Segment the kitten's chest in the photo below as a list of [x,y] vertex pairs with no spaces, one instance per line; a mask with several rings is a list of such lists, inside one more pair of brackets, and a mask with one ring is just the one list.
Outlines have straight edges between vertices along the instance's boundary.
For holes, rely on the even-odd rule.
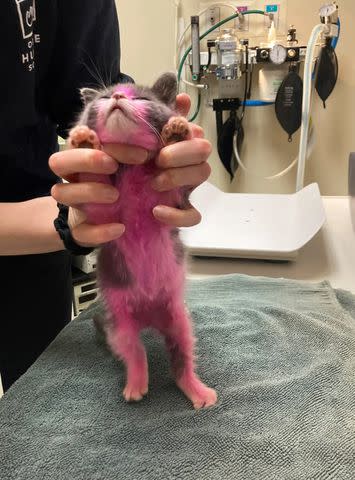
[[147,165],[129,166],[122,166],[119,173],[116,178],[115,183],[120,195],[118,200],[120,217],[126,225],[139,222],[141,220],[145,222],[150,221],[155,224],[157,223],[152,212],[153,208],[158,205],[177,206],[178,202],[178,190],[166,192],[158,192],[153,189],[152,182],[159,172],[158,168],[153,163]]

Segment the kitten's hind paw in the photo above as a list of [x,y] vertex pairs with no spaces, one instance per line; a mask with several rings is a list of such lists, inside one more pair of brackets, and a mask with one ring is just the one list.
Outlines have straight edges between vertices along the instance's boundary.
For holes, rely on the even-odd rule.
[[148,392],[148,386],[139,386],[127,384],[123,391],[123,395],[124,397],[127,402],[138,401],[142,400],[143,396],[145,396]]
[[100,142],[98,137],[95,131],[84,125],[74,127],[70,132],[68,140],[68,144],[70,148],[85,148],[100,149]]
[[195,409],[207,408],[212,406],[216,404],[217,400],[217,394],[215,390],[209,387],[202,382],[196,377],[188,378],[184,377],[177,381],[177,385],[189,399],[192,403]]
[[165,145],[175,143],[180,141],[187,140],[191,138],[191,132],[188,121],[183,117],[171,117],[168,122],[163,128],[162,133],[162,137],[164,141]]
[[193,406],[196,409],[207,408],[212,406],[216,404],[217,400],[217,395],[215,390],[206,386],[203,392],[202,392],[198,395],[197,396],[192,398]]

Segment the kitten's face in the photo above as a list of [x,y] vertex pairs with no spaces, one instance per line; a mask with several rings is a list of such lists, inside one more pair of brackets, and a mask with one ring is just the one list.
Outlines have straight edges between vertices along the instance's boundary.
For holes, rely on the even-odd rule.
[[81,121],[97,132],[102,143],[125,143],[140,146],[149,150],[157,150],[162,146],[159,134],[163,127],[174,113],[175,100],[177,89],[176,77],[172,74],[166,74],[159,78],[152,88],[140,87],[134,84],[119,84],[99,92],[89,89],[82,89],[82,95],[86,106],[82,116]]

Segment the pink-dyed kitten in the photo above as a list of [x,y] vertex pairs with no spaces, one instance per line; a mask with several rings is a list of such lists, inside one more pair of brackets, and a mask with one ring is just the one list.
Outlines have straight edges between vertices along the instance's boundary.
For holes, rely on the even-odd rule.
[[81,175],[81,181],[98,181],[112,184],[120,191],[119,199],[112,205],[91,204],[84,206],[89,222],[93,224],[119,222],[125,224],[125,231],[122,237],[103,246],[98,255],[98,278],[107,313],[104,329],[107,341],[114,354],[125,362],[127,378],[123,394],[127,401],[139,401],[148,391],[148,367],[145,349],[140,339],[140,330],[151,327],[159,331],[165,338],[167,347],[171,357],[172,370],[178,386],[191,401],[195,408],[207,407],[215,404],[217,397],[215,391],[203,384],[194,371],[194,341],[190,319],[184,304],[185,263],[183,249],[177,229],[164,225],[156,220],[151,211],[157,205],[165,205],[182,208],[188,204],[187,195],[182,189],[161,193],[154,191],[150,185],[157,172],[155,159],[159,151],[164,145],[192,138],[187,120],[177,116],[174,110],[177,87],[176,77],[172,74],[163,74],[151,89],[130,84],[119,84],[100,92],[89,89],[82,90],[85,107],[77,126],[70,132],[69,145],[73,147],[89,146],[100,149],[103,143],[120,143],[143,147],[150,152],[148,164],[135,166],[120,165],[117,175],[107,177],[92,175]]

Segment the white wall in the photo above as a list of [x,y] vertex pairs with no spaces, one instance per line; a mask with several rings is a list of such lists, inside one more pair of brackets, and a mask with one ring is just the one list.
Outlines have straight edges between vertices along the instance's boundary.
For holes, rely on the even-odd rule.
[[150,84],[161,73],[168,70],[174,70],[174,56],[175,52],[174,33],[176,12],[173,1],[167,0],[155,0],[151,1],[143,0],[116,0],[117,7],[120,25],[122,56],[122,62],[121,67],[122,71],[132,76],[137,83],[145,83]]
[[[342,34],[337,50],[340,68],[339,79],[336,90],[327,103],[325,112],[319,99],[315,97],[312,116],[316,126],[317,136],[317,145],[307,165],[306,172],[306,182],[315,181],[319,183],[322,193],[327,195],[347,194],[347,164],[349,151],[355,151],[355,64],[352,53],[355,19],[355,2],[351,0],[338,0],[342,22]],[[163,71],[174,69],[175,39],[175,0],[117,0],[121,27],[122,57],[123,70],[132,75],[137,82],[151,83],[156,76]],[[246,163],[260,174],[272,174],[284,168],[296,156],[299,136],[295,135],[293,143],[289,145],[286,135],[276,121],[272,106],[265,109],[248,109],[245,121],[246,139],[243,157]],[[238,191],[281,192],[293,191],[295,182],[295,172],[275,182],[269,182],[239,173],[231,186],[214,149],[211,161],[213,171],[211,178],[220,188]],[[301,40],[306,41],[314,24],[318,22],[318,10],[323,0],[288,0],[288,22],[296,25]],[[211,110],[204,109],[197,120],[204,128],[207,136],[214,145],[216,140],[214,114]],[[188,22],[190,15],[197,13],[201,3],[197,0],[182,0],[180,12]]]

